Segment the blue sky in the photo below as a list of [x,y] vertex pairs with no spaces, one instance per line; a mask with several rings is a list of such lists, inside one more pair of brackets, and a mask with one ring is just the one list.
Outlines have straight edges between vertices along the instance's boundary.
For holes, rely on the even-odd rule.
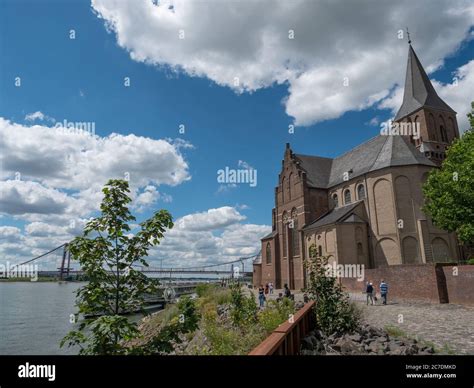
[[[221,34],[230,36],[223,53],[218,52],[222,42],[210,42],[208,47],[195,47],[173,56],[173,47],[160,46],[161,34],[145,36],[148,20],[143,22],[145,31],[127,30],[126,25],[106,28],[103,19],[112,19],[121,12],[130,17],[130,23],[140,23],[124,4],[111,11],[104,0],[90,1],[2,1],[0,8],[0,117],[12,124],[30,127],[35,124],[50,128],[55,123],[46,119],[31,121],[24,119],[28,113],[39,112],[59,122],[65,120],[94,122],[97,136],[104,138],[113,133],[155,139],[165,139],[174,146],[186,165],[187,178],[179,179],[171,185],[157,179],[146,184],[146,174],[136,187],[138,195],[146,185],[153,185],[162,196],[141,211],[140,217],[145,217],[158,208],[167,207],[176,219],[230,206],[230,223],[206,227],[205,231],[221,238],[229,224],[237,233],[237,225],[252,225],[257,229],[246,232],[256,236],[250,244],[258,249],[258,235],[267,231],[270,223],[276,183],[286,142],[290,142],[294,152],[334,157],[378,134],[380,122],[391,118],[399,102],[401,90],[397,84],[403,85],[407,46],[406,40],[383,40],[397,30],[395,25],[378,40],[375,32],[367,42],[361,33],[358,52],[336,55],[337,68],[351,67],[367,48],[369,55],[377,46],[384,47],[383,55],[393,47],[392,67],[381,67],[374,62],[374,72],[359,77],[364,85],[359,92],[349,97],[334,96],[335,112],[326,115],[331,88],[319,81],[315,74],[321,74],[328,66],[312,59],[303,45],[299,61],[304,64],[285,79],[280,68],[261,76],[267,64],[256,75],[249,73],[242,76],[243,90],[235,90],[213,67],[213,63],[186,68],[198,55],[202,62],[210,61],[202,52],[212,51],[232,61],[233,45],[242,38],[230,32]],[[424,66],[437,69],[429,75],[438,82],[440,95],[462,115],[468,110],[459,101],[469,104],[467,89],[472,85],[472,66],[465,69],[458,90],[452,89],[453,74],[473,59],[472,27],[461,16],[458,29],[440,41],[429,34],[435,23],[426,22],[425,30],[418,24],[412,36],[415,48]],[[2,225],[11,245],[12,234],[19,235],[17,243],[28,239],[27,224],[40,223],[30,230],[36,244],[20,254],[38,253],[50,243],[67,237],[53,228],[68,223],[68,218],[57,218],[25,212],[10,212],[2,206]],[[258,170],[258,184],[254,188],[244,184],[222,190],[216,179],[217,171],[224,167],[237,168],[240,160]],[[218,240],[213,247],[204,246],[200,261],[208,254],[215,260],[250,252],[250,246],[237,241],[235,250]],[[27,174],[26,179],[71,196],[84,189],[54,183]],[[262,60],[247,59],[238,69],[261,64]],[[74,212],[74,217],[85,218],[95,213],[86,209]],[[37,232],[48,223],[55,238]],[[15,171],[4,169],[3,181],[11,180]],[[215,38],[223,27],[218,23],[210,37]],[[366,100],[371,92],[380,93],[370,104]],[[143,48],[150,40],[156,40],[158,47]],[[335,38],[345,26],[333,25]],[[288,134],[288,125],[296,123],[295,134]],[[177,1],[176,15],[187,5]],[[194,258],[181,247],[179,252],[190,259]],[[21,77],[21,87],[14,86],[15,77]],[[178,134],[179,125],[185,125],[185,135]],[[202,12],[217,12],[209,4]],[[130,87],[124,87],[124,77],[130,77]],[[226,70],[226,60],[215,66]],[[10,245],[4,252],[15,255]],[[177,146],[176,138],[184,140],[181,147]],[[75,31],[75,39],[70,39],[70,29]],[[55,147],[47,157],[54,159]],[[50,152],[44,144],[42,154]],[[161,48],[167,55],[156,54]],[[370,64],[361,62],[362,69]],[[236,51],[250,49],[236,47]],[[138,58],[131,58],[131,50]]]

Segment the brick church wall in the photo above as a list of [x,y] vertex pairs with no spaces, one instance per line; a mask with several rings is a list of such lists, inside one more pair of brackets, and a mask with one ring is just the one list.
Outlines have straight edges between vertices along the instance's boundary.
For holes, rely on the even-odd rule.
[[259,287],[262,282],[262,265],[260,264],[254,264],[253,267],[253,286],[255,287]]
[[[395,266],[365,270],[365,278],[362,282],[358,282],[356,278],[341,278],[341,283],[348,292],[361,293],[365,291],[365,282],[370,281],[376,286],[377,294],[380,295],[379,284],[383,278],[389,286],[389,298],[426,301],[433,303],[450,303],[468,305],[474,306],[474,266],[470,265],[462,265],[456,266],[444,264],[422,264],[410,265],[407,264]],[[453,268],[457,268],[457,275],[454,275]]]

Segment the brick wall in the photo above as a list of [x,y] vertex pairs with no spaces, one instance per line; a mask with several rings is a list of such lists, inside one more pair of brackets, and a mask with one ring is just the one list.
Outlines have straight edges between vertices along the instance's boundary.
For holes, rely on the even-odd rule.
[[457,304],[470,305],[474,306],[474,265],[461,265],[457,266],[447,265],[443,265],[442,269],[445,277],[449,302]]
[[389,298],[412,299],[420,300],[437,303],[440,302],[436,272],[434,264],[408,265],[404,264],[395,266],[365,270],[365,278],[361,283],[356,279],[342,278],[341,283],[348,291],[360,293],[365,291],[365,285],[366,281],[371,281],[376,287],[377,295],[380,295],[380,291],[379,286],[382,279],[389,285]]
[[354,279],[342,278],[341,282],[347,291],[361,293],[365,290],[365,285],[366,281],[371,281],[376,287],[377,295],[380,295],[379,284],[383,278],[389,286],[389,298],[393,298],[418,300],[436,303],[450,303],[468,305],[474,305],[474,265],[462,265],[456,266],[444,264],[424,264],[408,265],[402,265],[373,269],[365,269],[365,278],[361,283]]
[[262,264],[253,264],[253,286],[255,287],[259,287],[262,282]]

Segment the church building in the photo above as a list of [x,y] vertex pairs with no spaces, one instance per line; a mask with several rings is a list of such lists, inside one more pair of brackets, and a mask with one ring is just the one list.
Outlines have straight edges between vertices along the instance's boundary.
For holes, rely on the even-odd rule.
[[292,290],[305,287],[306,276],[303,263],[309,254],[309,247],[314,245],[318,253],[339,264],[363,264],[367,268],[444,261],[458,261],[461,256],[461,250],[455,234],[438,229],[422,211],[424,199],[422,187],[431,169],[441,166],[447,147],[459,134],[455,112],[437,94],[410,43],[409,48],[403,102],[394,120],[394,124],[415,125],[419,130],[419,136],[381,134],[338,157],[332,158],[298,154],[287,143],[275,193],[275,206],[272,211],[272,232],[263,238],[260,260],[254,261],[254,286],[273,282],[276,288],[281,288],[286,282]]

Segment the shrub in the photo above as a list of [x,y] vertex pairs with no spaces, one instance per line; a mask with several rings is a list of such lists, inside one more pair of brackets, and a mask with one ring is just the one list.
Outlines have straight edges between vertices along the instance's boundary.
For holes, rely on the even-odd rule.
[[267,303],[267,308],[263,310],[258,313],[258,322],[267,333],[271,332],[275,329],[281,324],[290,318],[291,314],[295,313],[295,308],[294,301],[288,298],[284,298],[280,301],[271,300]]
[[179,314],[179,322],[181,325],[180,330],[182,333],[186,333],[191,332],[197,329],[200,318],[200,315],[197,310],[195,301],[188,296],[183,296],[185,297],[181,297],[177,305]]
[[474,265],[474,257],[469,259],[468,258],[467,264],[472,265]]
[[216,286],[215,284],[205,283],[201,283],[196,286],[196,294],[200,297],[205,297],[209,295],[215,291],[216,290]]
[[310,258],[304,263],[309,272],[308,281],[308,286],[306,290],[310,299],[316,300],[315,310],[317,326],[327,335],[335,333],[342,333],[352,331],[359,325],[360,315],[355,305],[349,301],[348,295],[344,293],[340,284],[337,284],[336,278],[328,275],[326,270],[328,261],[327,257],[318,256],[315,245],[310,247]]
[[233,323],[237,326],[253,324],[257,322],[257,315],[258,307],[256,303],[255,298],[251,295],[247,297],[243,295],[240,285],[236,284],[236,285],[231,286],[231,315]]

